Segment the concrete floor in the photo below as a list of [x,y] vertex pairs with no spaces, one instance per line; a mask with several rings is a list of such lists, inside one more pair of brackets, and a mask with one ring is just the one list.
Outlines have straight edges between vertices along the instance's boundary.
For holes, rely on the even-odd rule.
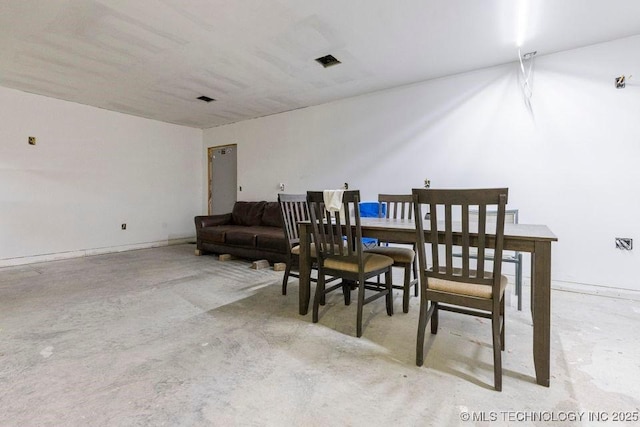
[[249,269],[246,261],[219,262],[215,256],[193,256],[194,245],[180,245],[0,269],[0,426],[207,426],[293,426],[488,425],[492,419],[499,425],[633,425],[638,423],[614,421],[621,415],[631,420],[640,412],[640,304],[637,292],[623,298],[554,290],[552,296],[552,337],[551,388],[535,385],[532,355],[532,331],[528,307],[518,313],[513,296],[508,307],[503,393],[493,391],[490,326],[486,320],[442,312],[440,333],[429,341],[424,368],[414,365],[418,298],[412,298],[410,314],[402,314],[400,291],[396,291],[394,317],[386,316],[383,299],[366,306],[366,322],[363,338],[355,338],[355,306],[345,307],[339,294],[329,299],[318,324],[311,323],[311,315],[298,316],[297,281],[291,280],[287,297],[280,294],[281,272]]

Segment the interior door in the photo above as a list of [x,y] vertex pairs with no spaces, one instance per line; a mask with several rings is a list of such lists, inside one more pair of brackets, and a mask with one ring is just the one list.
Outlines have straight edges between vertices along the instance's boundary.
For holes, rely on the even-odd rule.
[[222,214],[231,212],[237,197],[237,145],[229,145],[227,146],[210,147],[208,150],[209,164],[209,214]]

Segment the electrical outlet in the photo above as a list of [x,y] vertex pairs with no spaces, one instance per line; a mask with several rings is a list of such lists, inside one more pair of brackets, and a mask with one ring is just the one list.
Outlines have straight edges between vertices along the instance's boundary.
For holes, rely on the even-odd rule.
[[632,250],[633,246],[633,239],[631,238],[620,238],[616,237],[615,240],[616,247],[617,249],[626,250]]
[[126,223],[122,223],[121,225],[121,229],[124,230],[126,230],[127,226],[127,225]]
[[32,136],[30,136],[29,135],[28,140],[29,145],[36,145],[36,137]]

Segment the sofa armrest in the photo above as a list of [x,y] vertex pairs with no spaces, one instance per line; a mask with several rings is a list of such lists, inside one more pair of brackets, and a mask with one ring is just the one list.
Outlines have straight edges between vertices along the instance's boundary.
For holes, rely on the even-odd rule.
[[199,228],[214,226],[230,224],[232,217],[231,212],[226,214],[212,215],[202,216],[198,216],[194,217],[196,229],[201,229]]

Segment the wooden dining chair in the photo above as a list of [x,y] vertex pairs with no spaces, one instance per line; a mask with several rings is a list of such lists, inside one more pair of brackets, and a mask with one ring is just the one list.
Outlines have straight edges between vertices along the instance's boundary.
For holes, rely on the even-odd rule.
[[[417,264],[415,252],[415,244],[410,248],[398,246],[388,246],[387,242],[383,242],[378,246],[367,248],[367,252],[388,256],[394,260],[394,267],[398,267],[404,269],[404,278],[403,285],[395,285],[394,288],[403,289],[403,312],[408,313],[412,285],[414,288],[415,296],[418,296],[418,283]],[[377,199],[380,207],[386,204],[386,209],[380,209],[379,217],[383,217],[397,219],[412,219],[413,209],[412,203],[413,199],[411,194],[402,195],[380,194]]]
[[289,276],[300,277],[293,269],[299,267],[299,255],[300,251],[299,242],[299,222],[309,220],[310,217],[306,198],[306,194],[287,194],[281,193],[277,195],[281,210],[283,227],[287,244],[287,253],[286,268],[284,274],[282,285],[282,294],[286,296]]
[[[356,328],[358,337],[362,337],[363,306],[382,297],[386,297],[386,309],[389,316],[393,314],[392,276],[391,271],[393,260],[389,257],[364,251],[362,244],[362,234],[358,204],[360,197],[358,190],[348,190],[342,194],[342,211],[329,211],[325,208],[323,191],[307,191],[314,242],[317,255],[318,279],[313,304],[313,322],[317,323],[319,319],[319,306],[326,294],[342,287],[345,297],[345,304],[350,304],[351,283],[355,283],[358,291],[357,316]],[[326,276],[342,277],[342,283],[326,287]],[[368,279],[385,274],[385,283],[380,285]],[[369,296],[364,295],[369,290]]]
[[[283,229],[287,244],[287,254],[286,267],[283,278],[282,287],[282,294],[286,296],[288,282],[290,277],[300,278],[298,273],[300,249],[299,226],[299,221],[308,221],[310,218],[306,194],[292,194],[278,193],[278,200],[281,209]],[[313,260],[312,269],[317,269],[315,245],[311,243],[310,254]],[[327,282],[336,280],[338,278],[330,278]],[[310,281],[317,281],[311,277]]]
[[[414,206],[421,292],[421,299],[417,337],[416,364],[422,366],[424,359],[424,347],[426,324],[431,320],[431,334],[437,334],[439,310],[478,316],[491,319],[494,362],[494,386],[499,392],[502,388],[501,352],[504,348],[504,295],[508,280],[501,272],[504,235],[505,211],[508,195],[508,188],[490,189],[447,190],[439,189],[413,189]],[[432,268],[427,268],[425,245],[425,233],[429,234]],[[425,230],[422,217],[423,207],[428,207],[430,212],[429,227]],[[461,266],[454,267],[454,253],[457,249],[461,254]],[[488,206],[497,212],[490,224],[487,218]],[[479,221],[470,222],[470,213],[477,209]],[[487,248],[493,249],[494,261],[486,258]],[[471,255],[471,247],[477,248],[474,259]]]

